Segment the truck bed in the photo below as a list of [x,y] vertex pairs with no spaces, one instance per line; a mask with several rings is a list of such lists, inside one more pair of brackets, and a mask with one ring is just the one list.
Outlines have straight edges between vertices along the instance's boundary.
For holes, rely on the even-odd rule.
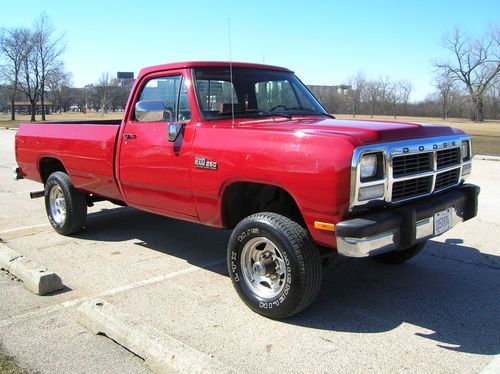
[[114,173],[114,155],[117,135],[121,124],[121,120],[103,120],[99,121],[79,121],[60,123],[21,124],[16,136],[16,155],[18,163],[26,177],[43,182],[43,170],[40,170],[40,164],[52,157],[59,159],[71,178],[72,182],[77,189],[111,199],[122,200],[116,181]]
[[36,125],[45,124],[66,125],[76,125],[80,124],[85,125],[118,125],[118,127],[121,123],[121,119],[108,119],[104,120],[83,120],[85,121],[79,120],[63,122],[40,122]]

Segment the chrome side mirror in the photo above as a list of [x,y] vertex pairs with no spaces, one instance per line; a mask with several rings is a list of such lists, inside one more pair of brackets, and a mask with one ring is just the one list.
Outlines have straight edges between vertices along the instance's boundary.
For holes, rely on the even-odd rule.
[[171,142],[175,142],[178,137],[184,125],[183,123],[170,123],[168,127],[168,141]]
[[145,101],[140,101],[136,103],[135,108],[135,117],[137,121],[142,122],[155,122],[164,121],[165,107],[162,101],[150,100],[143,100]]

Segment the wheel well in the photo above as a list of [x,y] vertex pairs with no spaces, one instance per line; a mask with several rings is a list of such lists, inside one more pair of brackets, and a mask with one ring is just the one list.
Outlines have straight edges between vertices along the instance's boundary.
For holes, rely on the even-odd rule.
[[228,186],[224,192],[222,203],[222,217],[224,226],[228,228],[233,228],[244,218],[252,214],[265,211],[280,214],[289,218],[302,225],[304,224],[303,218],[299,208],[292,196],[282,188],[272,185],[248,182],[239,182]]
[[42,180],[44,184],[50,175],[54,172],[58,171],[62,171],[66,173],[66,170],[64,166],[61,161],[55,158],[47,157],[40,159],[39,169],[41,177]]

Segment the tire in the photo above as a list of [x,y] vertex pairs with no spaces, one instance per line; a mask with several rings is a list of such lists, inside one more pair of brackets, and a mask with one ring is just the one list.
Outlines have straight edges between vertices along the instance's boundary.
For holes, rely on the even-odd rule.
[[320,289],[321,283],[321,262],[318,249],[310,237],[308,231],[297,223],[283,216],[273,213],[257,213],[242,220],[235,228],[230,238],[228,248],[228,269],[234,286],[238,294],[244,303],[255,312],[272,319],[281,319],[289,317],[301,311],[311,304]]
[[370,257],[372,259],[383,264],[396,265],[400,264],[414,257],[422,251],[426,243],[427,242],[416,244],[413,246],[401,251],[396,251],[388,252],[377,255]]
[[87,208],[86,195],[76,190],[72,184],[67,174],[63,172],[54,172],[49,176],[45,185],[44,193],[46,210],[49,221],[56,232],[63,235],[69,235],[82,230],[86,223],[87,213]]

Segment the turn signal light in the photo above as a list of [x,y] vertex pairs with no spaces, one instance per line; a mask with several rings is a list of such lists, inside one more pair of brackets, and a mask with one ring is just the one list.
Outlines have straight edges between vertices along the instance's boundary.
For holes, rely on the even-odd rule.
[[316,229],[328,231],[335,231],[335,225],[330,223],[315,221],[314,224],[314,226]]

